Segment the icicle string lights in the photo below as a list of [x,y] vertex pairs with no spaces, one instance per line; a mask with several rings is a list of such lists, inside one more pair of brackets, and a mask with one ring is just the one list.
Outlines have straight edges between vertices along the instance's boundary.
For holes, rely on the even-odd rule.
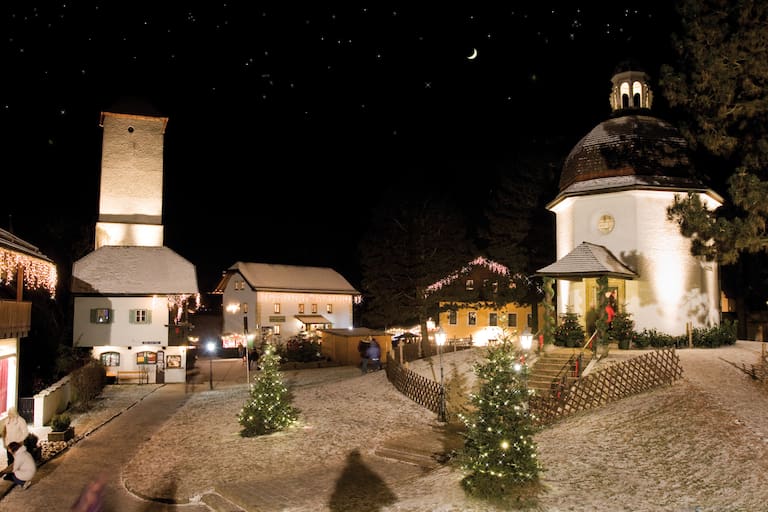
[[51,262],[25,254],[13,251],[0,247],[0,284],[8,285],[15,281],[18,267],[22,267],[23,271],[24,288],[32,290],[43,288],[47,290],[54,298],[57,280],[57,271],[55,265]]
[[505,266],[480,256],[475,259],[461,269],[432,284],[426,288],[426,294],[428,295],[435,292],[452,283],[462,276],[470,272],[473,267],[480,265],[484,266],[495,273],[506,276],[509,275],[509,269]]

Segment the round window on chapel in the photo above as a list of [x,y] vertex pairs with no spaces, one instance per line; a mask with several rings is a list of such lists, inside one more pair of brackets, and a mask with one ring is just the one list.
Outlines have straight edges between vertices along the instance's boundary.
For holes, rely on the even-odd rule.
[[608,234],[614,229],[615,225],[615,221],[613,217],[608,214],[603,214],[599,219],[597,225],[599,231],[604,234]]

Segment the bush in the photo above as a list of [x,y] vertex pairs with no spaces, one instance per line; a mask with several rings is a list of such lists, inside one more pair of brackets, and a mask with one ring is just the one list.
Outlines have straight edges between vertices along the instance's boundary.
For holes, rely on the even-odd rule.
[[50,423],[53,432],[63,432],[67,430],[71,424],[71,416],[66,412],[62,412],[64,413],[54,414],[52,417]]
[[580,347],[585,341],[585,332],[583,326],[579,323],[577,314],[573,312],[568,312],[563,315],[561,324],[555,329],[555,345],[570,347]]
[[[737,327],[735,322],[727,321],[723,321],[720,325],[708,328],[694,328],[691,336],[693,346],[701,348],[712,348],[727,345],[731,345],[735,344],[737,336]],[[633,342],[634,346],[641,349],[649,347],[658,348],[663,348],[672,346],[677,347],[688,347],[688,339],[687,335],[672,336],[667,334],[661,333],[654,329],[645,329],[641,332],[635,332]]]
[[285,361],[294,362],[312,362],[322,360],[321,347],[318,341],[311,339],[305,339],[301,337],[293,337],[287,341],[286,345],[280,352],[281,359]]
[[631,317],[631,313],[627,313],[626,311],[621,311],[616,313],[609,331],[609,336],[617,341],[630,340],[634,337],[634,321]]
[[78,403],[79,407],[86,411],[89,408],[90,404],[103,390],[106,380],[106,368],[98,360],[91,360],[85,365],[72,372],[70,380],[73,390],[73,401]]

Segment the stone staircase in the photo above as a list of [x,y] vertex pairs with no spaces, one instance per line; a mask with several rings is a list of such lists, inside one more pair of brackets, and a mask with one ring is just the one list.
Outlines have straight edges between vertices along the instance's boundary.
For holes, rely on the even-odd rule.
[[528,387],[534,390],[537,395],[548,398],[553,388],[553,383],[559,382],[563,375],[567,373],[565,385],[566,389],[578,378],[574,373],[573,368],[568,367],[568,361],[574,356],[582,355],[579,370],[580,374],[589,363],[592,357],[592,352],[588,350],[583,351],[578,348],[568,348],[556,347],[545,351],[538,355],[530,367],[527,381]]

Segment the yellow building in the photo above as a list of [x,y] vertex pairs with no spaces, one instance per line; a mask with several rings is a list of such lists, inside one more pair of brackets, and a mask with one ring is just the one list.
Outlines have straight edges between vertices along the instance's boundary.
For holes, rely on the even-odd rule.
[[474,345],[485,345],[506,336],[515,338],[526,329],[536,334],[541,323],[542,309],[536,304],[532,305],[522,304],[510,300],[510,296],[520,296],[515,289],[528,281],[525,276],[513,275],[506,266],[480,256],[428,288],[428,293],[440,294],[439,311],[437,326],[443,330],[449,343],[454,340],[471,340]]

